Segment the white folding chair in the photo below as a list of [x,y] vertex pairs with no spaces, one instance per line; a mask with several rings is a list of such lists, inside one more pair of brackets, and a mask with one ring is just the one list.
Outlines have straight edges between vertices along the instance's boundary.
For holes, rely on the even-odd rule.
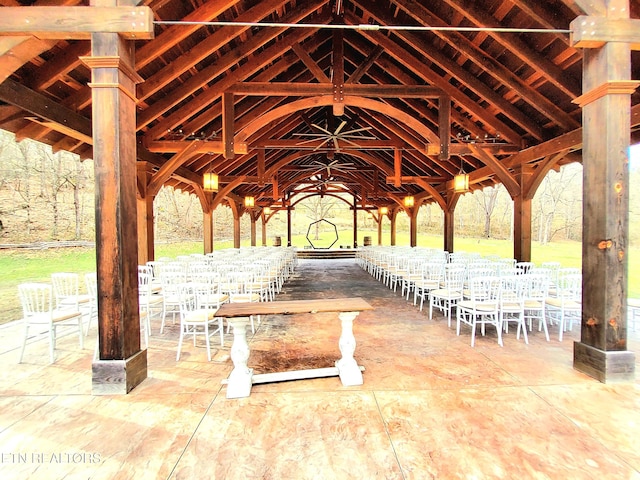
[[481,334],[485,336],[485,328],[487,324],[494,325],[497,331],[498,341],[499,346],[503,346],[502,335],[502,326],[500,322],[499,307],[500,281],[500,277],[475,277],[470,282],[470,299],[459,301],[456,306],[457,314],[457,321],[456,334],[460,335],[461,323],[471,326],[471,346],[473,347],[475,343],[476,329],[477,325],[481,325]]
[[465,267],[460,264],[446,264],[444,274],[444,282],[442,287],[435,290],[431,290],[429,294],[429,320],[432,320],[433,309],[437,308],[447,315],[448,325],[451,328],[451,318],[452,310],[463,297],[463,288],[465,279],[466,271]]
[[559,323],[559,341],[562,341],[564,331],[572,329],[574,321],[580,324],[582,309],[582,274],[568,274],[559,276],[557,296],[553,297],[548,297],[545,301],[546,314],[551,321],[555,321]]
[[31,327],[38,327],[45,330],[49,338],[49,346],[50,362],[55,363],[55,347],[58,336],[58,327],[72,327],[77,328],[81,350],[83,346],[84,337],[81,311],[68,308],[61,310],[54,307],[54,298],[52,286],[48,284],[38,283],[25,283],[17,286],[23,310],[24,336],[19,362],[22,362],[26,345]]
[[224,343],[223,318],[214,316],[220,305],[214,285],[208,284],[197,284],[191,283],[182,285],[179,292],[180,300],[180,333],[176,357],[176,361],[180,359],[183,342],[185,335],[192,335],[194,346],[196,346],[196,336],[200,335],[204,336],[206,347],[208,360],[211,361],[211,357],[210,336],[219,332],[221,347]]
[[515,275],[511,276],[500,277],[499,307],[498,305],[500,323],[503,327],[505,333],[508,333],[509,323],[516,323],[517,327],[516,338],[519,339],[522,331],[526,345],[528,341],[527,327],[525,320],[525,292],[527,284],[524,278],[527,275]]

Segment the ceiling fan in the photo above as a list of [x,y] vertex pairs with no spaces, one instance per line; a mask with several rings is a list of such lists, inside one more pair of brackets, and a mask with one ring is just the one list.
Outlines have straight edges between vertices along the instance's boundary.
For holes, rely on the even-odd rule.
[[334,159],[326,163],[319,160],[315,160],[308,165],[303,166],[300,170],[312,170],[310,178],[316,177],[323,172],[327,179],[328,178],[332,177],[332,170],[337,171],[347,171],[358,170],[354,163],[340,162],[340,159]]
[[325,146],[335,149],[336,152],[340,152],[340,142],[344,142],[356,147],[359,147],[357,140],[375,140],[376,137],[364,135],[359,133],[372,129],[372,126],[342,131],[348,121],[343,120],[333,132],[317,124],[310,125],[318,131],[317,133],[293,133],[294,136],[307,137],[314,137],[307,140],[303,140],[297,144],[300,145],[321,141],[313,150],[315,151]]

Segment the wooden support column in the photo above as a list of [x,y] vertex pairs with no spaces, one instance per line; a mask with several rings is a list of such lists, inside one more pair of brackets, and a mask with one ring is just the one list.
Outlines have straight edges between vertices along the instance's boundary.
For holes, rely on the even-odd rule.
[[147,377],[147,350],[140,350],[140,326],[138,296],[138,255],[137,242],[130,241],[137,236],[136,167],[136,115],[135,84],[143,80],[135,73],[134,44],[113,33],[94,33],[92,37],[92,54],[82,60],[92,69],[93,147],[95,166],[96,204],[96,242],[99,342],[99,359],[92,363],[92,390],[94,394],[126,394]]
[[261,229],[261,235],[262,245],[263,247],[267,246],[267,216],[262,213],[261,218],[262,216]]
[[454,252],[454,210],[448,210],[448,209],[444,211],[444,242],[443,246],[444,250],[450,253]]
[[353,248],[357,248],[358,246],[357,237],[358,239],[358,224],[357,226],[358,220],[357,198],[354,194],[353,203]]
[[389,210],[390,226],[390,245],[395,247],[396,243],[396,221],[398,210],[397,208],[390,208]]
[[250,245],[254,248],[257,244],[257,221],[260,216],[260,210],[251,210],[247,213],[249,213],[250,219],[250,231],[251,229],[250,238]]
[[205,254],[213,252],[214,248],[214,235],[213,220],[214,214],[213,210],[203,211],[203,249]]
[[[627,349],[627,277],[629,188],[628,161],[627,155],[630,139],[630,120],[631,96],[638,82],[631,82],[630,43],[640,43],[640,29],[631,27],[640,25],[638,21],[629,21],[629,0],[610,0],[606,1],[607,17],[587,17],[587,21],[593,20],[594,27],[589,26],[584,32],[581,21],[572,22],[573,40],[582,35],[587,41],[584,52],[583,63],[583,95],[575,100],[583,109],[583,225],[582,260],[583,277],[581,341],[574,343],[574,368],[603,382],[634,379],[635,355]],[[626,17],[629,28],[624,30],[619,23],[607,23]],[[627,38],[610,41],[613,36],[626,32]],[[604,40],[602,45],[593,42],[599,39]]]
[[154,223],[154,196],[148,195],[143,198],[137,198],[137,221],[138,243],[138,264],[143,266],[146,262],[155,260],[154,236],[155,238]]
[[291,206],[287,206],[287,246],[290,247],[292,246],[292,225],[291,216],[292,208]]
[[236,209],[232,209],[233,213],[233,236],[234,248],[240,248],[241,244],[240,218],[243,212],[243,207]]
[[447,200],[446,207],[443,211],[444,215],[444,233],[443,231],[444,239],[444,250],[450,253],[454,252],[454,248],[455,210],[457,203],[461,195],[460,193],[455,193],[452,189],[447,191]]
[[137,197],[137,215],[138,247],[138,264],[143,265],[148,261],[152,261],[155,257],[154,246],[154,196],[148,192],[147,187],[152,177],[152,173],[150,165],[146,162],[142,161],[137,161],[137,178],[138,182]]
[[378,245],[381,246],[382,244],[382,224],[384,216],[385,215],[379,214],[379,217],[377,223],[377,225]]
[[417,247],[417,216],[419,208],[420,207],[416,206],[408,209],[407,211],[410,221],[410,247]]
[[514,206],[514,225],[513,238],[514,246],[513,250],[515,259],[520,262],[531,262],[531,247],[532,243],[531,232],[531,219],[532,199],[526,195],[526,187],[529,183],[529,179],[531,176],[531,171],[529,165],[525,165],[516,167],[514,175],[520,187],[520,195],[513,198]]

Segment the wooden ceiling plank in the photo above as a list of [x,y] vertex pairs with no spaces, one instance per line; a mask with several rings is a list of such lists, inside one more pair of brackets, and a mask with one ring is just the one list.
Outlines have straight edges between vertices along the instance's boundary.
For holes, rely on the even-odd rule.
[[313,34],[313,30],[299,29],[286,35],[269,49],[265,50],[258,56],[237,69],[214,86],[201,94],[197,98],[200,103],[191,106],[191,108],[182,109],[168,117],[164,122],[173,122],[179,119],[182,121],[185,114],[189,113],[188,118],[199,111],[206,110],[190,120],[189,124],[199,128],[211,122],[211,116],[209,111],[205,109],[222,93],[217,91],[219,89],[223,91],[234,83],[245,79],[265,65],[272,62],[285,53],[290,46],[291,42],[298,41],[303,37],[309,36]]
[[[236,128],[241,129],[248,115],[261,114],[276,106],[283,101],[283,98],[271,97],[266,97],[257,102],[254,98],[243,107],[242,98],[239,99],[240,105],[236,101]],[[287,69],[297,61],[296,56],[290,52],[275,61],[271,66],[255,77],[256,81],[268,80],[283,75],[285,80],[290,78],[286,73]],[[207,112],[209,115],[209,120],[208,124],[210,131],[221,131],[222,127],[222,106],[220,102],[210,106]],[[193,131],[196,125],[202,125],[201,118],[197,118],[192,122],[185,124],[184,128],[188,131]],[[306,75],[297,80],[301,82],[310,81],[312,77],[310,72],[306,72]]]
[[[422,77],[429,83],[440,88],[444,93],[448,95],[460,105],[464,105],[470,113],[478,117],[495,131],[500,132],[502,136],[512,143],[520,143],[520,135],[515,131],[479,105],[469,99],[470,98],[442,77],[427,69],[423,68],[419,65],[405,65],[409,68],[416,74]],[[390,40],[387,36],[379,32],[365,30],[360,33],[373,42],[379,44],[384,47],[387,54],[394,57],[398,61],[402,62],[412,57],[409,53],[394,42]]]
[[[552,101],[542,95],[514,73],[492,57],[465,36],[457,32],[441,31],[436,31],[433,33],[443,40],[455,46],[461,54],[462,59],[469,59],[498,81],[507,86],[521,98],[538,111],[549,118],[562,127],[569,130],[580,127],[579,122],[569,115]],[[413,0],[393,0],[402,6],[406,13],[411,16],[417,21],[432,26],[448,26],[446,22],[437,16],[423,5]]]
[[[519,58],[523,62],[533,67],[542,73],[547,80],[572,100],[580,94],[580,86],[574,81],[565,77],[562,70],[557,66],[530,48],[514,34],[499,32],[491,32],[490,36]],[[471,2],[459,0],[444,0],[445,3],[461,13],[475,25],[482,27],[494,28],[505,27],[498,23],[493,16],[477,7]]]
[[[153,40],[144,44],[136,50],[136,68],[141,69],[155,59],[159,57],[177,44],[202,27],[201,25],[190,25],[186,23],[184,24],[171,26],[164,31]],[[199,7],[182,19],[184,22],[193,21],[211,21],[240,1],[241,0],[227,0],[225,1],[205,2]]]
[[[222,46],[230,42],[241,33],[249,29],[247,25],[242,26],[224,27],[219,29],[199,43],[185,54],[178,57],[152,76],[146,79],[144,83],[139,85],[137,91],[138,100],[144,100],[152,95],[197,64],[205,59]],[[259,2],[253,7],[242,14],[235,20],[238,22],[257,22],[267,16],[287,0],[268,0]]]
[[90,54],[91,47],[90,42],[80,41],[67,47],[58,55],[40,67],[37,72],[37,77],[29,81],[29,86],[35,90],[45,90],[69,72],[82,65],[81,56],[86,56]]
[[[427,48],[423,40],[416,35],[408,32],[396,32],[400,37],[424,56],[432,61],[480,97],[493,105],[505,115],[538,140],[544,140],[544,135],[539,125],[521,111],[516,108],[475,76],[452,61],[445,55],[433,48]],[[388,24],[393,21],[379,9],[374,10],[374,6],[370,4],[366,7],[363,2],[355,1],[368,10],[368,13],[375,16],[382,24]]]
[[[242,66],[234,70],[197,97],[188,106],[181,108],[162,120],[144,135],[152,139],[158,138],[167,131],[172,129],[208,106],[234,83],[244,80],[256,71],[273,61],[289,49],[292,44],[301,41],[314,33],[315,29],[299,29],[289,33]],[[233,62],[237,62],[237,54],[229,53],[224,58],[185,81],[183,85],[139,114],[137,128],[140,129],[205,85],[229,67]],[[251,42],[246,42],[243,48],[250,44],[250,50],[246,54],[256,50],[264,43],[282,33],[284,29],[275,28],[263,30],[254,36]],[[296,9],[295,14],[286,18],[289,20],[302,19],[323,4],[322,0],[312,0],[306,9]],[[313,19],[319,22],[328,21],[330,16],[324,15]]]

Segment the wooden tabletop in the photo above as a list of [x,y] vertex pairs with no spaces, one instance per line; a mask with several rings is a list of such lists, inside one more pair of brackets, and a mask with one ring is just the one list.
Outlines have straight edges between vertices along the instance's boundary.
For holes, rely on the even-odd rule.
[[289,314],[327,312],[345,312],[371,310],[374,308],[360,297],[352,297],[350,298],[318,299],[299,300],[264,302],[238,303],[226,303],[222,305],[216,313],[216,316],[229,318],[234,317],[244,317],[252,315]]

